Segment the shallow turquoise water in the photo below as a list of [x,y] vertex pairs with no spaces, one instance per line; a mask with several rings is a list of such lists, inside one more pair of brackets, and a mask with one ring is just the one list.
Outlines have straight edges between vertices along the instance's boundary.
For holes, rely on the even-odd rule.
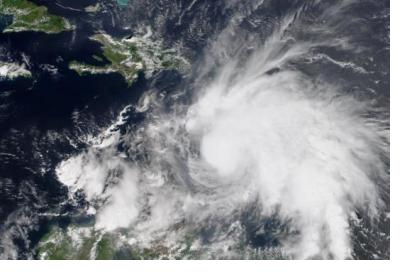
[[128,0],[117,0],[118,5],[122,6],[126,6],[128,4]]

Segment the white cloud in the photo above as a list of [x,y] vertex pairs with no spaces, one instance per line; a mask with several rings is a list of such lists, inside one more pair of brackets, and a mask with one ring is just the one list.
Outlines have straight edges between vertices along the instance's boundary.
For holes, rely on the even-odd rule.
[[[389,179],[382,158],[388,158],[388,130],[368,103],[357,100],[331,85],[313,83],[310,78],[295,70],[286,70],[287,63],[307,54],[318,42],[289,43],[281,34],[276,34],[247,61],[239,63],[233,59],[222,68],[213,82],[197,89],[198,101],[185,113],[180,107],[171,114],[164,114],[157,110],[147,113],[147,119],[139,128],[122,137],[129,150],[140,156],[140,160],[132,163],[116,153],[115,146],[121,137],[106,132],[101,134],[101,139],[110,139],[102,146],[94,143],[90,150],[63,162],[57,171],[60,181],[74,189],[83,189],[89,200],[105,201],[102,205],[96,204],[97,227],[109,230],[126,227],[134,233],[133,242],[146,244],[160,236],[166,236],[171,244],[183,238],[184,230],[170,230],[178,223],[183,222],[186,227],[202,225],[210,221],[237,219],[233,213],[256,201],[260,203],[262,216],[269,217],[276,214],[284,221],[290,221],[291,226],[298,234],[296,239],[283,239],[282,244],[288,253],[295,258],[350,258],[352,250],[349,222],[357,208],[368,210],[370,216],[377,214],[381,206],[379,197],[380,183]],[[215,241],[215,247],[232,242],[227,235]],[[264,74],[275,67],[282,70],[272,75]],[[146,97],[145,109],[153,98]],[[320,43],[334,45],[334,40]]]

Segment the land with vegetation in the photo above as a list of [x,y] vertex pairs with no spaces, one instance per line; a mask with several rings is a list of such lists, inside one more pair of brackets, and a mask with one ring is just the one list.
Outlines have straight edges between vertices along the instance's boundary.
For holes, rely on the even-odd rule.
[[102,52],[101,56],[92,56],[98,62],[107,62],[102,65],[93,65],[76,61],[71,61],[68,67],[81,75],[86,74],[119,73],[125,80],[129,86],[138,78],[140,72],[144,71],[145,75],[149,77],[155,71],[161,69],[170,69],[183,70],[189,64],[172,49],[163,49],[160,44],[145,37],[133,37],[121,39],[116,39],[107,34],[96,34],[90,38],[98,42],[102,45]]
[[45,6],[40,6],[27,0],[0,0],[0,15],[11,15],[13,18],[11,24],[4,28],[3,32],[11,32],[32,31],[50,33],[58,33],[63,31],[72,30],[74,27],[65,19],[59,16],[50,14],[48,10]]

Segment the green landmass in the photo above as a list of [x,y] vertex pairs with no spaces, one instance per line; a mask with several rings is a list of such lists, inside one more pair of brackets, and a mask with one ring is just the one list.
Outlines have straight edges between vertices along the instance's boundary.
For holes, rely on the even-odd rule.
[[136,260],[153,259],[166,259],[173,258],[180,259],[193,257],[192,253],[190,249],[191,244],[188,238],[185,245],[181,248],[177,248],[171,249],[159,243],[155,244],[148,248],[143,248],[129,242],[128,233],[120,232],[105,232],[96,230],[91,226],[76,226],[72,225],[64,229],[54,225],[47,234],[41,239],[36,248],[38,258],[50,260],[80,260],[95,259],[99,260],[122,259],[132,259]]
[[91,227],[85,226],[70,226],[64,229],[54,225],[50,230],[40,241],[36,248],[39,259],[56,260],[78,260],[101,259],[113,259],[115,251],[115,239],[110,234],[106,234]]
[[59,16],[50,14],[45,6],[39,6],[27,0],[0,0],[0,15],[11,15],[13,19],[12,23],[5,28],[2,32],[38,31],[36,32],[57,33],[64,31],[74,29],[67,20]]
[[140,260],[165,259],[216,259],[220,258],[229,259],[287,259],[287,256],[280,250],[273,248],[250,248],[245,240],[238,240],[237,244],[231,243],[225,243],[220,249],[210,248],[201,244],[201,237],[197,230],[189,231],[185,231],[181,228],[175,228],[169,230],[183,230],[185,237],[173,245],[160,240],[154,241],[145,245],[138,244],[131,233],[125,230],[121,230],[112,232],[107,232],[95,229],[93,225],[83,226],[73,224],[64,229],[57,226],[53,226],[48,233],[40,241],[36,247],[36,251],[39,259],[56,260],[82,260],[87,259],[108,260],[117,259]]
[[[118,40],[106,34],[96,34],[90,38],[98,42],[102,45],[102,55],[109,63],[102,66],[93,65],[76,61],[71,61],[68,67],[81,75],[86,74],[119,73],[125,80],[129,86],[136,81],[140,72],[143,70],[148,78],[155,70],[164,69],[173,69],[182,70],[186,68],[188,64],[184,59],[177,55],[176,51],[171,49],[163,49],[160,44],[152,41],[148,38],[142,37],[134,37]],[[96,60],[101,61],[98,56],[93,56]]]

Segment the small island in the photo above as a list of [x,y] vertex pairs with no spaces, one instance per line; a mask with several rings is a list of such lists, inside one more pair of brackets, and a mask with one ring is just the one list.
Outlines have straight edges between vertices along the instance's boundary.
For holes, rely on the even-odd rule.
[[74,27],[65,19],[59,16],[50,14],[45,6],[39,6],[27,0],[0,0],[0,15],[11,15],[13,18],[12,23],[5,28],[2,32],[13,32],[30,31],[50,33],[59,33],[63,31],[72,30]]
[[[71,61],[68,67],[81,75],[86,74],[119,73],[123,77],[130,87],[133,82],[137,80],[139,74],[142,70],[148,78],[155,70],[166,69],[174,69],[182,71],[187,67],[188,63],[172,49],[163,49],[161,45],[157,42],[152,41],[149,37],[142,36],[142,37],[135,36],[118,40],[111,37],[110,35],[101,33],[90,38],[102,44],[102,56],[108,62],[104,65],[100,66],[83,63],[76,61]],[[95,60],[102,62],[101,58],[97,56],[93,56]]]
[[89,13],[94,13],[99,12],[101,8],[100,3],[96,3],[95,5],[91,5],[86,7],[85,8],[84,10]]

